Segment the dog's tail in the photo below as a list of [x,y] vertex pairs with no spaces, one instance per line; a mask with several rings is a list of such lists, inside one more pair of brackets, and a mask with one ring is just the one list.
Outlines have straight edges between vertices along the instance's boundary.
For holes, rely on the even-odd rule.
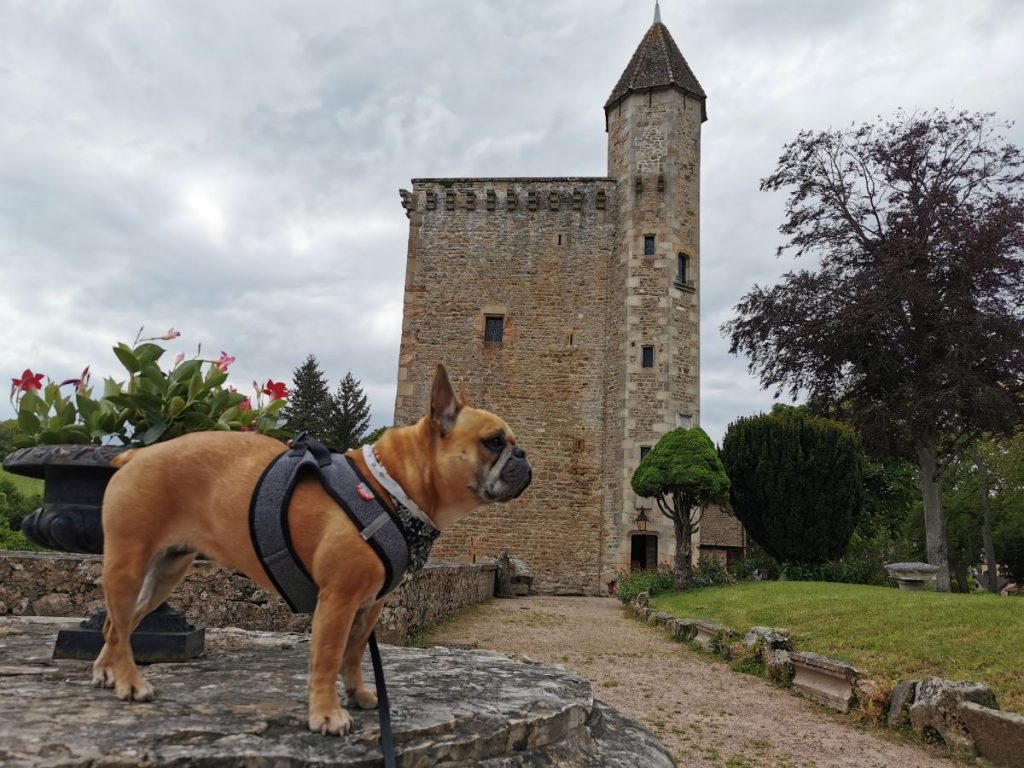
[[110,460],[111,467],[112,466],[119,469],[134,457],[137,452],[137,449],[130,449],[117,455]]

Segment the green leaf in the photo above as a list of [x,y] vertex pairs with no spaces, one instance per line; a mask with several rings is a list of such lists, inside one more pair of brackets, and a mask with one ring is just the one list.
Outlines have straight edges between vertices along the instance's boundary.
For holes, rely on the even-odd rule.
[[41,424],[39,418],[33,413],[27,410],[19,410],[17,417],[18,426],[21,431],[28,434],[35,434],[40,430]]
[[44,395],[44,399],[47,404],[53,406],[60,398],[60,391],[58,385],[53,382],[48,382],[43,391]]
[[104,381],[104,386],[103,399],[107,399],[115,395],[122,393],[123,389],[122,383],[118,382],[111,378],[106,378]]
[[133,350],[134,355],[142,367],[156,363],[164,353],[165,349],[154,343],[147,342],[139,345]]
[[287,406],[287,401],[283,399],[278,399],[269,403],[264,410],[264,413],[268,415],[274,415],[278,413]]
[[157,442],[167,429],[167,424],[160,422],[148,428],[142,435],[142,443],[145,445],[150,445],[153,443]]
[[76,401],[79,413],[82,415],[83,422],[87,423],[94,419],[94,415],[100,410],[99,404],[83,394],[80,393],[76,395]]
[[181,396],[175,396],[170,402],[168,408],[168,414],[171,420],[175,418],[186,408],[186,402]]
[[168,386],[167,378],[164,372],[154,363],[147,363],[143,367],[139,377],[139,383],[146,391],[159,393],[162,394],[167,392]]
[[43,431],[39,434],[38,441],[40,443],[49,445],[62,443],[62,434],[58,431],[48,429]]
[[206,376],[206,382],[209,387],[219,387],[228,379],[228,373],[219,369],[215,365],[211,365],[208,370]]
[[184,362],[175,369],[170,376],[171,380],[178,382],[183,382],[188,380],[201,370],[201,361],[193,359]]
[[141,368],[140,362],[130,348],[126,344],[120,343],[112,349],[119,360],[129,373],[137,373]]

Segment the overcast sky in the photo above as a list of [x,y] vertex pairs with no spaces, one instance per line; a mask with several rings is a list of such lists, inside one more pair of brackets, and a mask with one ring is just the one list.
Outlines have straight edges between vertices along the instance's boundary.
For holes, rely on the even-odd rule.
[[[413,177],[605,175],[607,150],[602,105],[652,20],[653,0],[405,0],[78,2],[0,0],[0,373],[6,381],[28,367],[62,380],[90,364],[99,375],[118,372],[111,343],[133,338],[140,324],[157,336],[172,326],[183,333],[171,350],[234,354],[233,382],[246,392],[252,379],[286,379],[309,352],[317,355],[333,386],[350,369],[369,393],[375,425],[391,423],[396,380],[407,228],[398,193]],[[717,443],[731,419],[769,408],[772,399],[729,352],[718,328],[753,282],[771,283],[792,264],[774,257],[784,198],[758,191],[759,180],[771,172],[783,144],[803,128],[818,129],[934,106],[996,111],[1003,119],[1024,119],[1024,3],[1020,0],[664,0],[661,15],[709,96],[702,148],[702,423]],[[1024,145],[1024,128],[1016,126],[1010,138]],[[13,415],[4,399],[0,419]]]

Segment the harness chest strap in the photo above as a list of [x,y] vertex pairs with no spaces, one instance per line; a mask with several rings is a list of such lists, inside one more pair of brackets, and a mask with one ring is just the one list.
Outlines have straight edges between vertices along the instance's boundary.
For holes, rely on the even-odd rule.
[[[305,470],[315,470],[325,490],[348,515],[362,536],[378,555],[386,571],[385,583],[377,598],[382,597],[398,586],[406,572],[421,567],[426,558],[419,541],[427,534],[426,553],[438,532],[421,531],[415,524],[418,520],[402,517],[403,508],[399,507],[394,517],[361,476],[350,460],[341,454],[333,454],[323,445],[305,435],[300,435],[289,450],[277,457],[264,472],[253,494],[250,510],[250,531],[256,552],[268,575],[293,612],[311,614],[316,607],[318,588],[294,550],[288,525],[288,511],[294,488]],[[415,557],[410,556],[410,540],[414,542]]]

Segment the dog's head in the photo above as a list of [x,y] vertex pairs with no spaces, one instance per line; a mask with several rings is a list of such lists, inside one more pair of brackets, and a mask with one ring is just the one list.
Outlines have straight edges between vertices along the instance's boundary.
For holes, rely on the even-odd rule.
[[524,450],[518,446],[514,432],[504,420],[491,412],[469,406],[461,387],[458,393],[454,391],[444,366],[439,365],[432,385],[430,411],[428,415],[434,464],[444,487],[456,496],[471,495],[475,506],[480,503],[507,502],[521,495],[532,480],[532,469]]

